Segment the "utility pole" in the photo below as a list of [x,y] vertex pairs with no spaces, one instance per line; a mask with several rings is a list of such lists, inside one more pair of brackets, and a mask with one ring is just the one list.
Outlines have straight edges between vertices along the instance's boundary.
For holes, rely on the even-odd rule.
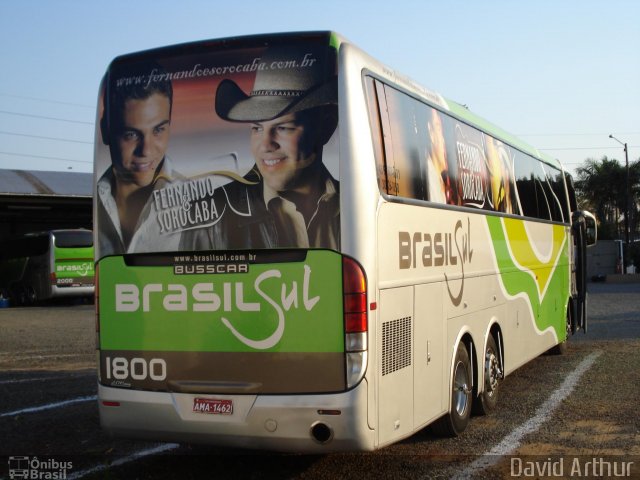
[[[619,140],[610,133],[609,138],[613,139],[622,145],[623,145],[625,154],[626,174],[626,186],[625,229],[625,238],[627,247],[627,251],[629,251],[630,243],[630,219],[629,217],[631,200],[630,195],[630,175],[628,155],[628,144]],[[623,264],[623,273],[626,273],[626,269]]]

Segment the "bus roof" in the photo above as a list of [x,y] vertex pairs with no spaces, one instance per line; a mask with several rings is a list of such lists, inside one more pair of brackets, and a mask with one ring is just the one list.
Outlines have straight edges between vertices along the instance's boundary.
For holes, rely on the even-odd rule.
[[111,63],[125,62],[136,58],[150,56],[162,56],[167,54],[176,55],[195,53],[204,50],[209,50],[213,48],[221,48],[228,49],[259,45],[266,46],[270,44],[286,43],[290,42],[292,38],[311,40],[317,40],[326,39],[328,45],[338,48],[345,38],[335,32],[329,31],[301,31],[299,32],[291,32],[271,33],[248,35],[202,40],[160,47],[121,55],[115,58]]
[[[326,39],[327,43],[337,49],[344,43],[350,44],[362,51],[362,49],[337,32],[336,31],[304,31],[257,34],[204,40],[146,50],[122,55],[115,58],[112,63],[125,62],[144,56],[156,56],[192,53],[213,48],[236,48],[250,45],[263,44],[275,44],[283,42],[290,42],[292,38],[311,40]],[[441,97],[447,104],[449,112],[463,121],[482,130],[496,138],[544,162],[557,168],[562,169],[560,161],[546,154],[519,138],[469,110],[466,106],[445,97]],[[432,104],[430,99],[423,94],[425,87],[420,83],[409,78],[384,64],[385,70],[390,71],[404,79],[403,86],[413,86],[413,92]]]

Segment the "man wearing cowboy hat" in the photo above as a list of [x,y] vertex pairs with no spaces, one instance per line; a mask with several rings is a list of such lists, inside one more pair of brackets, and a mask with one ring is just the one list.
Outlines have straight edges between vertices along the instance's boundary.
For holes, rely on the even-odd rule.
[[[228,121],[250,123],[250,147],[256,163],[241,182],[235,181],[220,188],[213,195],[219,211],[224,210],[221,220],[213,226],[183,233],[181,249],[185,250],[293,247],[308,248],[313,247],[338,249],[340,240],[339,185],[322,162],[323,147],[329,140],[337,126],[337,77],[327,75],[327,69],[320,60],[317,64],[299,68],[264,70],[257,73],[252,92],[248,96],[234,81],[227,79],[221,82],[216,93],[215,109],[218,116]],[[281,65],[294,58],[299,59],[298,65],[303,65],[311,55],[308,50],[274,48],[265,53],[261,61],[267,65]]]

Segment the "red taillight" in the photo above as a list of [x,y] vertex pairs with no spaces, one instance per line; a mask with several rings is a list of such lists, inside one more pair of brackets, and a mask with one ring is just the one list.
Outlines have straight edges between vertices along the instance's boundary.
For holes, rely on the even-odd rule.
[[367,311],[367,297],[366,278],[362,267],[352,259],[343,257],[343,284],[345,329],[345,333],[351,333],[366,332],[368,324]]
[[366,312],[362,313],[345,313],[345,333],[350,333],[367,332],[367,324],[368,324]]
[[362,379],[366,370],[368,354],[368,339],[367,286],[365,273],[362,267],[352,259],[343,257],[343,298],[345,333],[345,359],[346,387],[351,388],[357,385]]
[[[94,307],[95,311],[96,331],[99,335],[100,328],[99,321],[99,264],[95,264],[94,289]],[[97,348],[99,348],[99,344],[98,342]]]
[[345,312],[366,312],[367,308],[366,299],[366,294],[356,294],[344,294],[344,307]]
[[366,293],[366,279],[362,267],[354,260],[347,257],[343,257],[343,287],[344,293]]

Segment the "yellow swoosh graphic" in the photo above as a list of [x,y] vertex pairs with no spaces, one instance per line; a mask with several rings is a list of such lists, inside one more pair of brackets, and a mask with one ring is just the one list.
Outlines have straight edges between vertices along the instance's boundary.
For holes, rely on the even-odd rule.
[[[514,260],[522,269],[530,271],[536,282],[540,295],[545,290],[553,272],[566,237],[565,227],[560,225],[548,225],[549,233],[546,240],[537,240],[545,243],[537,248],[531,235],[526,231],[525,221],[505,218],[504,225],[508,243]],[[550,251],[550,255],[544,255],[539,252]]]

